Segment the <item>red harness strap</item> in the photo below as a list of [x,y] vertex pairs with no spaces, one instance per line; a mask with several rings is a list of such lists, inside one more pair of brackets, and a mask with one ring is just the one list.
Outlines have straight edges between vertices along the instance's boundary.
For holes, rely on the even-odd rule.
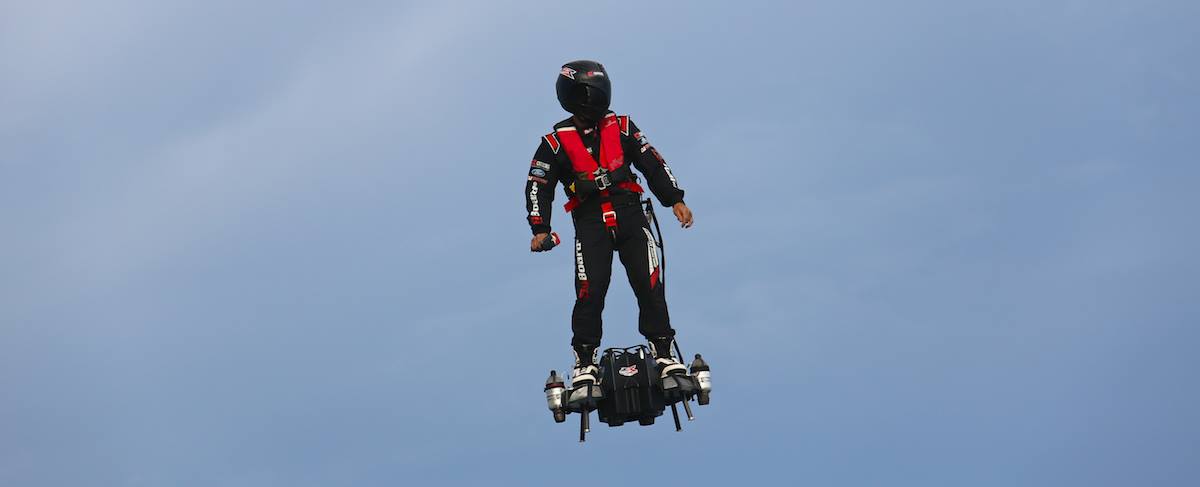
[[[620,138],[620,124],[617,117],[610,113],[602,121],[599,134],[600,138],[599,163],[587,150],[574,126],[555,129],[561,144],[572,164],[575,174],[585,174],[589,180],[595,180],[595,172],[601,168],[610,173],[614,172],[625,164]],[[612,205],[609,189],[600,190],[602,216],[607,227],[615,232],[616,226],[616,214]],[[643,189],[638,184],[631,181],[621,181],[617,186],[635,193],[642,193]],[[572,212],[581,202],[577,197],[572,197],[564,207],[567,212]]]

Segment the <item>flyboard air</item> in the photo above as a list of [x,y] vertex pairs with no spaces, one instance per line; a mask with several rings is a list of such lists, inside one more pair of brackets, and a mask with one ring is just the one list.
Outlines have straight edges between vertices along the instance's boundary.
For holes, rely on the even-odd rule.
[[[590,430],[590,413],[596,410],[599,421],[615,427],[634,421],[644,426],[653,425],[657,417],[663,415],[667,406],[671,409],[676,431],[682,431],[682,426],[678,409],[681,405],[689,422],[695,419],[690,403],[693,399],[701,406],[709,404],[711,391],[710,368],[700,354],[696,354],[686,373],[660,376],[651,349],[645,345],[635,345],[630,347],[605,349],[599,363],[599,374],[597,383],[588,382],[573,389],[566,387],[565,380],[553,369],[544,383],[546,403],[556,423],[564,423],[570,413],[580,414],[579,441],[584,442]],[[651,200],[646,198],[643,202],[646,218],[653,223],[656,242],[661,253],[660,264],[665,280],[665,253],[661,229],[655,216]],[[541,250],[549,250],[560,243],[559,235],[550,233],[543,242]],[[684,356],[677,342],[673,343],[678,357]]]

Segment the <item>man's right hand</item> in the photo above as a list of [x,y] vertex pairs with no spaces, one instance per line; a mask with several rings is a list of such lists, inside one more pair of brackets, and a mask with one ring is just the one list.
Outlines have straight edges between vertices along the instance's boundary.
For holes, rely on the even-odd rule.
[[535,235],[534,235],[531,241],[531,251],[536,252],[541,251],[541,243],[548,237],[549,233],[540,233]]

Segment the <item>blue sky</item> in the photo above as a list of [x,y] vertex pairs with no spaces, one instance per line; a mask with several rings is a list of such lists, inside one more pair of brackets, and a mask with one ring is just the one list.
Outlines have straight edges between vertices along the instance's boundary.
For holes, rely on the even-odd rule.
[[[711,486],[751,480],[787,485],[1190,485],[1200,481],[1200,397],[1195,388],[1200,320],[1195,138],[1200,123],[1199,8],[1195,2],[774,2],[654,4],[531,2],[509,5],[488,2],[319,4],[113,1],[108,3],[8,2],[0,6],[0,463],[0,485],[38,486],[554,485],[582,475],[584,485],[621,477]],[[614,80],[614,110],[630,114],[671,163],[697,216],[695,229],[666,229],[671,313],[685,351],[702,351],[714,368],[715,397],[680,434],[668,426],[597,428],[583,446],[545,411],[541,386],[548,369],[569,366],[570,253],[530,254],[520,191],[537,138],[563,116],[551,89],[560,64],[579,57],[603,61]],[[636,307],[627,286],[612,286],[605,344],[636,344]],[[570,237],[563,212],[555,211],[556,230]]]

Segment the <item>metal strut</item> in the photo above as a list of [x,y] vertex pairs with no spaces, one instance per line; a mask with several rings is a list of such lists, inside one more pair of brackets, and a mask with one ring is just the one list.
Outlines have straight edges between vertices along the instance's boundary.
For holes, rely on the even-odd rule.
[[[580,405],[580,413],[581,417],[580,422],[580,431],[579,442],[582,443],[586,441],[586,433],[590,432],[590,411],[586,402]],[[586,386],[587,387],[586,392],[588,400],[591,401],[594,384],[589,382]]]
[[586,441],[586,434],[589,430],[589,413],[585,406],[580,412],[581,416],[580,425],[579,442],[582,443]]

